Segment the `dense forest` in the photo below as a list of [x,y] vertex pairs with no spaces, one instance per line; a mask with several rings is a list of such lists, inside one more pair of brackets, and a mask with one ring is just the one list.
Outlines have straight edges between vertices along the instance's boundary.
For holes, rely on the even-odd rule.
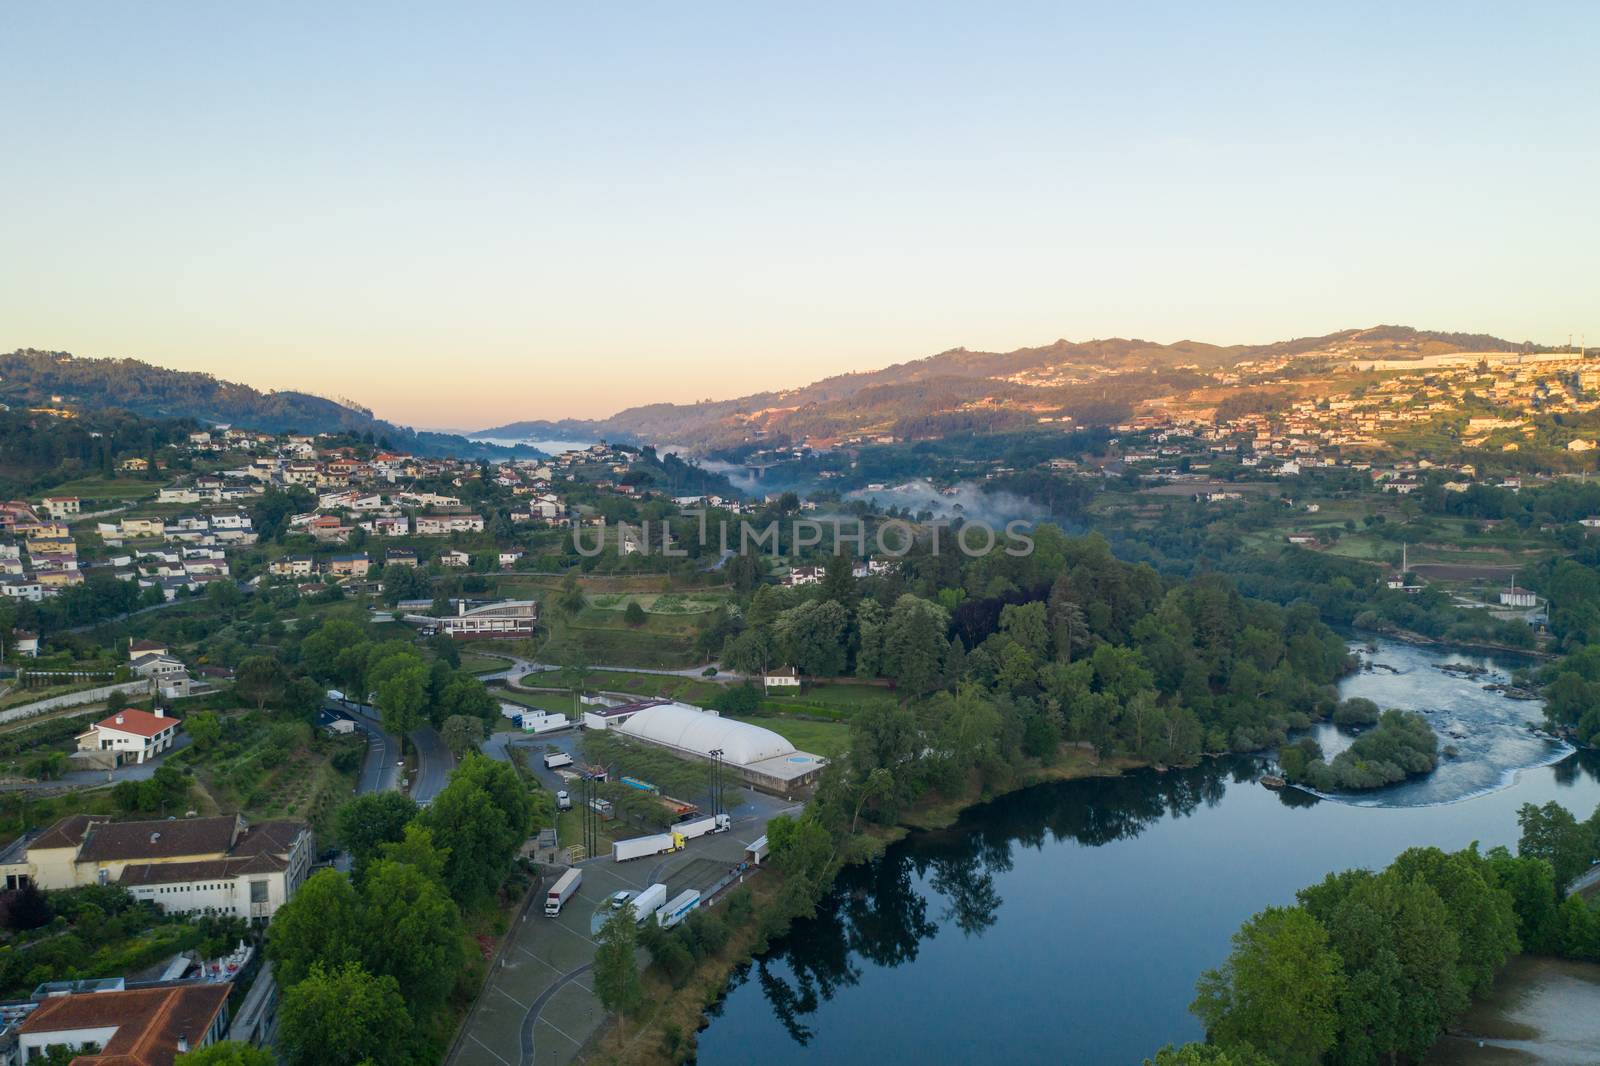
[[74,419],[62,419],[49,414],[0,410],[0,497],[29,496],[55,485],[86,476],[113,477],[122,458],[149,458],[165,447],[183,442],[197,424],[185,419],[147,419],[121,411],[96,411]]
[[1348,667],[1344,643],[1303,603],[1286,608],[1241,596],[1226,578],[1211,574],[1169,584],[1149,567],[1120,563],[1100,537],[1069,538],[1053,526],[1041,526],[1030,556],[913,552],[891,576],[869,580],[860,595],[843,556],[830,561],[823,582],[806,590],[762,585],[742,615],[723,622],[724,662],[749,673],[788,664],[809,675],[887,678],[905,697],[935,697],[878,717],[865,712],[857,724],[883,735],[856,746],[858,757],[895,772],[908,792],[925,785],[914,765],[939,749],[925,744],[948,710],[979,713],[984,721],[981,750],[964,754],[962,772],[987,759],[999,766],[1020,748],[1032,756],[1050,753],[1063,736],[1091,746],[1102,755],[1124,752],[1161,762],[1187,763],[1206,751],[1249,751],[1283,744],[1289,731],[1332,713],[1334,680]]

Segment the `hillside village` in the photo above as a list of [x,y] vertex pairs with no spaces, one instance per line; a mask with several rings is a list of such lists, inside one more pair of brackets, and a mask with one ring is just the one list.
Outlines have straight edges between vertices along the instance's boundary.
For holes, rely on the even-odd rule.
[[[877,432],[742,450],[721,474],[640,448],[600,443],[554,455],[493,462],[410,456],[364,436],[191,428],[161,446],[99,452],[99,468],[0,504],[0,564],[9,688],[0,692],[0,808],[21,830],[0,856],[8,893],[40,891],[57,906],[104,876],[141,938],[193,946],[167,958],[176,979],[146,987],[150,973],[107,961],[50,972],[93,977],[125,1002],[114,1008],[130,1036],[175,1048],[181,1034],[138,1027],[177,995],[211,1040],[260,1041],[273,1012],[258,933],[349,857],[339,813],[352,796],[396,794],[422,812],[477,755],[516,771],[541,805],[536,834],[505,843],[496,903],[461,901],[461,914],[487,931],[539,873],[720,807],[722,791],[702,792],[701,765],[730,769],[749,791],[746,841],[708,839],[683,859],[700,891],[728,896],[729,883],[701,874],[707,850],[735,868],[762,860],[772,806],[819,785],[821,771],[853,741],[852,717],[877,713],[903,685],[938,689],[948,668],[995,690],[1037,695],[1048,682],[1011,635],[1005,586],[945,586],[934,559],[863,554],[842,564],[786,527],[770,556],[739,556],[696,538],[696,515],[928,524],[976,519],[990,496],[1044,509],[1137,548],[1189,530],[1227,537],[1247,567],[1293,567],[1291,552],[1323,555],[1347,577],[1337,595],[1366,629],[1538,650],[1564,622],[1549,586],[1517,587],[1517,560],[1548,561],[1561,537],[1600,528],[1600,510],[1520,525],[1492,517],[1440,528],[1502,494],[1536,496],[1587,477],[1600,372],[1584,356],[1475,354],[1418,368],[1344,367],[1335,389],[1292,362],[1229,367],[1193,393],[1149,399],[1119,423],[1088,429],[1057,418],[1019,439],[942,455],[919,441]],[[0,1003],[0,1044],[42,1048],[93,1012],[17,986]],[[1205,741],[1249,752],[1275,740],[1276,722]],[[583,803],[601,824],[573,809],[600,768],[623,777]],[[73,426],[77,410],[26,412],[44,428]],[[479,1024],[431,1001],[424,1008],[441,1026]],[[925,678],[889,642],[921,641]],[[7,804],[35,789],[47,819]],[[947,628],[977,627],[971,649],[946,642]],[[1552,721],[1550,736],[1579,740],[1584,726]],[[226,1010],[204,996],[206,985],[230,988]],[[904,489],[907,475],[926,485],[926,505]],[[231,943],[198,937],[223,920]],[[858,619],[839,606],[867,594]],[[1239,402],[1256,389],[1272,403]]]

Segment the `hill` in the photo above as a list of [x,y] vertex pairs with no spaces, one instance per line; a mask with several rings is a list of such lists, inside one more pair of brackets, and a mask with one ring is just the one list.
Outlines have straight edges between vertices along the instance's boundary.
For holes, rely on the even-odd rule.
[[133,359],[80,358],[67,353],[26,349],[0,355],[0,401],[13,408],[42,407],[80,408],[91,411],[124,411],[151,419],[191,419],[202,424],[232,424],[264,432],[369,433],[388,440],[391,446],[417,454],[497,457],[511,454],[538,455],[531,449],[508,449],[474,443],[458,436],[418,431],[376,418],[370,410],[348,401],[338,401],[298,391],[263,391],[202,373],[167,369]]
[[1385,325],[1257,345],[1219,345],[1187,339],[1169,344],[1128,338],[1067,341],[1001,353],[956,349],[872,371],[836,375],[799,388],[762,392],[734,399],[686,404],[659,403],[633,407],[596,421],[518,422],[483,431],[486,436],[521,438],[549,435],[654,441],[699,448],[725,447],[760,439],[774,442],[862,434],[919,437],[955,432],[1006,431],[1050,419],[1070,418],[1079,424],[1101,424],[1122,420],[1139,400],[1209,382],[1208,374],[1246,364],[1303,359],[1309,364],[1362,360],[1403,360],[1450,353],[1549,349],[1486,335],[1437,332]]

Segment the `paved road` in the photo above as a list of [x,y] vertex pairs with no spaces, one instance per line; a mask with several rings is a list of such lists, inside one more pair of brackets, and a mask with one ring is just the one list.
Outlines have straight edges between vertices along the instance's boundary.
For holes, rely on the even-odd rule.
[[418,804],[425,805],[431,802],[445,786],[455,765],[455,758],[436,729],[428,725],[409,734],[418,752],[418,768],[416,778],[411,787],[411,796]]
[[374,717],[370,716],[370,708],[361,708],[357,705],[330,702],[325,705],[325,710],[351,720],[365,738],[367,747],[357,790],[361,794],[372,792],[395,790],[398,786],[398,772],[401,755],[399,738],[383,731]]
[[1584,873],[1574,880],[1567,890],[1567,895],[1574,895],[1584,891],[1595,885],[1600,883],[1600,862],[1596,862]]
[[[679,669],[649,668],[617,665],[588,665],[587,670],[594,671],[681,677],[720,681],[739,681],[745,679],[745,675],[723,669],[720,664],[711,664]],[[514,658],[510,667],[503,671],[477,675],[481,681],[504,681],[514,685],[520,683],[525,675],[560,671],[562,667],[558,664],[544,663]],[[704,678],[704,672],[709,666],[716,667],[717,673],[710,679]]]
[[645,862],[615,863],[607,856],[582,863],[583,879],[578,892],[554,919],[543,916],[540,893],[532,893],[528,910],[512,924],[497,964],[492,968],[481,996],[466,1020],[460,1042],[446,1061],[447,1066],[568,1066],[606,1017],[591,986],[596,931],[608,916],[610,895],[622,888],[636,892],[655,882],[666,883],[669,898],[688,887],[703,891],[724,880],[743,857],[745,846],[764,831],[766,819],[780,808],[770,801],[757,816],[735,818],[733,831],[692,840],[686,849],[653,866]]

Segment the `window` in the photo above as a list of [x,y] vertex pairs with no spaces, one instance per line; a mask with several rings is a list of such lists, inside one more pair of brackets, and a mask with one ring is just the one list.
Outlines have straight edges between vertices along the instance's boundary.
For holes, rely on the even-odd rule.
[[268,883],[265,881],[252,881],[250,884],[250,902],[253,904],[263,904],[268,902]]

